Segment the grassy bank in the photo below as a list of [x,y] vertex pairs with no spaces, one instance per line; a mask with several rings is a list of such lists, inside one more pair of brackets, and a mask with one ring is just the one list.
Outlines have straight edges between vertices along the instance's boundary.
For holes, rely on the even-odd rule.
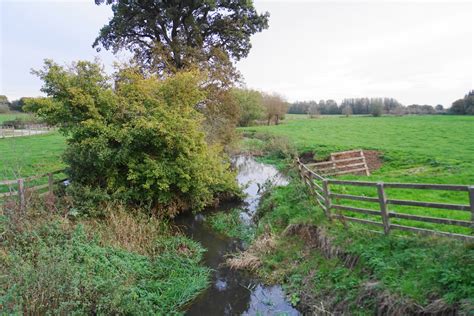
[[[323,314],[327,312],[365,315],[382,314],[456,313],[469,314],[474,312],[474,247],[470,244],[444,238],[399,233],[386,236],[375,231],[368,231],[366,226],[336,221],[328,222],[321,209],[312,202],[309,193],[294,173],[293,179],[288,186],[273,189],[265,194],[259,212],[261,216],[254,245],[271,236],[273,247],[260,249],[250,246],[252,257],[258,256],[259,269],[255,269],[255,257],[252,267],[261,277],[272,283],[283,283],[292,301],[309,313]],[[262,126],[245,128],[242,149],[247,152],[263,154],[262,160],[272,163],[281,168],[291,163],[287,153],[293,148],[298,153],[313,152],[317,158],[323,158],[331,152],[357,148],[378,150],[383,167],[373,171],[371,177],[351,175],[341,176],[337,178],[373,181],[464,184],[474,184],[474,118],[447,116],[425,117],[385,117],[381,118],[359,117],[344,118],[328,117],[313,120],[302,118],[289,120],[280,126]],[[389,190],[389,196],[399,199],[468,204],[467,194],[435,191]],[[470,220],[469,212],[447,211],[391,206],[391,210],[414,214]],[[401,221],[416,226],[470,234],[469,228]],[[369,188],[332,187],[333,192],[370,196],[377,196]],[[373,208],[373,205],[350,202],[354,206]],[[245,254],[236,259],[245,263]]]
[[106,218],[99,220],[69,220],[45,210],[32,212],[20,217],[5,212],[0,218],[0,234],[2,238],[0,245],[0,309],[6,314],[161,314],[165,315],[180,313],[180,309],[208,285],[209,270],[200,264],[203,250],[200,245],[173,231],[162,221],[138,214],[133,215],[116,207]]
[[421,238],[417,236],[386,236],[368,231],[357,225],[346,227],[340,223],[328,223],[325,218],[321,209],[312,204],[304,187],[296,179],[287,186],[275,188],[266,194],[260,209],[261,218],[258,225],[258,238],[271,235],[276,245],[269,251],[258,253],[261,265],[257,273],[269,282],[284,284],[287,292],[293,302],[300,303],[303,310],[315,313],[336,312],[365,315],[372,315],[374,311],[391,314],[414,314],[422,311],[429,312],[452,311],[468,313],[474,311],[474,272],[471,267],[474,262],[474,249],[470,246],[457,241],[437,238]]

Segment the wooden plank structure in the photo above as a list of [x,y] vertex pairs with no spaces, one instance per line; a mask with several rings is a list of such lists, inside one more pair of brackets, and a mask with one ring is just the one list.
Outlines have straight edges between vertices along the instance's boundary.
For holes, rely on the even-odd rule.
[[318,162],[306,164],[306,166],[314,170],[322,175],[329,176],[354,173],[359,173],[363,172],[369,177],[370,173],[363,150],[358,149],[356,150],[347,151],[341,152],[331,153],[329,161]]
[[[18,196],[18,201],[20,210],[24,210],[26,206],[26,192],[35,192],[47,189],[47,191],[42,193],[53,193],[54,185],[63,182],[68,179],[60,178],[62,179],[54,179],[55,175],[61,175],[65,170],[56,170],[58,171],[51,172],[44,174],[11,180],[0,180],[0,189],[2,186],[8,188],[8,192],[0,193],[0,200],[3,198],[9,198],[13,197]],[[46,182],[47,177],[47,183],[37,185],[27,186],[37,180]]]
[[[399,230],[427,234],[432,234],[465,240],[474,241],[474,195],[474,186],[464,185],[429,184],[405,183],[387,183],[379,182],[339,180],[326,178],[327,174],[323,175],[312,169],[315,164],[303,164],[298,158],[296,162],[301,177],[308,187],[315,200],[330,220],[335,218],[344,222],[349,221],[382,227],[385,234],[389,234],[393,230]],[[466,192],[469,197],[469,205],[403,200],[388,198],[386,188],[395,188],[419,190],[436,190]],[[471,213],[470,220],[463,220],[401,213],[390,210],[390,205],[394,205],[451,210]],[[458,226],[472,228],[472,235],[452,233],[447,232],[391,223],[392,218],[423,222]],[[331,193],[331,186],[338,185],[364,187],[373,187],[377,193],[377,197],[371,197],[345,194]],[[356,207],[334,203],[335,200],[347,200],[368,202],[377,204],[376,209],[371,209]],[[342,214],[344,211],[381,217],[381,221],[353,217]],[[332,172],[333,175],[338,173]]]

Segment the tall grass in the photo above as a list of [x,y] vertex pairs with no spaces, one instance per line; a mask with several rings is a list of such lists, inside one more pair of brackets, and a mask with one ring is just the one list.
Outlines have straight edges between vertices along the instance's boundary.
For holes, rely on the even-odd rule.
[[79,220],[73,221],[45,210],[30,210],[19,218],[8,212],[0,216],[0,233],[2,240],[0,247],[0,306],[3,312],[10,314],[175,314],[208,285],[209,270],[200,264],[204,249],[197,243],[171,230],[168,225],[161,223],[156,219],[137,214],[134,215],[115,205],[115,210],[102,220]]

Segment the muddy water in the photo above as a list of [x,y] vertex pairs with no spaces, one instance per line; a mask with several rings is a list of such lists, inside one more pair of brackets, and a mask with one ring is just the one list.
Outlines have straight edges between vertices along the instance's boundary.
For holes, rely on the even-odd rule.
[[[185,216],[177,218],[177,223],[189,237],[201,243],[207,250],[204,256],[204,263],[213,270],[211,286],[186,308],[186,315],[301,315],[285,298],[284,294],[280,286],[266,286],[250,275],[244,272],[232,270],[224,266],[225,255],[242,250],[243,246],[239,240],[226,237],[216,233],[206,224],[206,217],[207,213]],[[229,204],[221,206],[218,211],[228,211],[234,208],[242,209],[241,218],[244,223],[250,225],[258,205],[262,186],[269,181],[274,185],[285,185],[287,181],[274,167],[257,162],[251,157],[238,156],[233,160],[238,172],[238,181],[240,185],[244,186],[247,196],[241,204]]]

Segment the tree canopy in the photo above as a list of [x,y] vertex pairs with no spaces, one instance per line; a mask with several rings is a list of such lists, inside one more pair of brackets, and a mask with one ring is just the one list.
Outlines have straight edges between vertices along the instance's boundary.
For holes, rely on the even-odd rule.
[[234,88],[231,92],[237,103],[239,107],[239,126],[248,126],[255,121],[263,118],[265,113],[265,109],[263,103],[263,97],[261,93],[255,90],[247,89],[242,89]]
[[279,124],[280,120],[284,119],[285,115],[288,110],[288,103],[283,96],[276,93],[269,94],[263,93],[263,105],[265,109],[265,113],[267,121],[267,125],[270,125],[271,121],[274,121],[275,125]]
[[0,95],[0,113],[5,113],[9,111],[10,103],[6,95]]
[[255,9],[251,0],[152,0],[142,1],[120,0],[95,0],[97,5],[105,3],[112,6],[113,16],[109,23],[102,28],[93,45],[95,47],[103,46],[107,50],[111,49],[115,52],[122,49],[126,49],[132,52],[137,60],[151,68],[167,72],[173,72],[202,62],[207,63],[220,63],[220,61],[229,59],[238,60],[247,56],[251,47],[250,36],[268,27],[269,13],[259,14]]
[[464,98],[454,101],[450,109],[451,114],[468,115],[474,115],[474,90],[472,90],[464,96]]

